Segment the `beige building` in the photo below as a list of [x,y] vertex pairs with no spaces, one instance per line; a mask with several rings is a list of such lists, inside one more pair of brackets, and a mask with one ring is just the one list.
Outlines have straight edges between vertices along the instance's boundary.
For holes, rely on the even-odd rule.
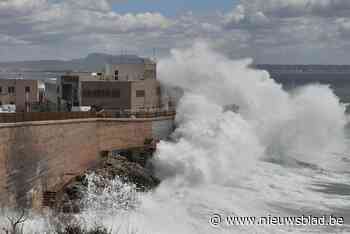
[[160,108],[161,100],[160,85],[158,81],[150,79],[148,80],[122,81],[82,81],[82,89],[81,102],[82,106],[99,106],[107,110],[130,110],[153,109]]
[[[99,107],[106,110],[127,110],[156,109],[161,107],[161,93],[160,84],[156,76],[156,63],[149,59],[140,58],[136,56],[119,56],[116,60],[108,62],[103,73],[94,73],[74,72],[65,74],[61,78],[57,80],[57,90],[56,95],[49,94],[51,101],[57,99],[58,106],[67,106],[68,111],[75,106],[92,106]],[[53,87],[49,90],[55,90]]]
[[28,112],[32,111],[32,106],[42,101],[42,96],[44,91],[43,82],[37,80],[13,79],[0,79],[0,105],[16,105],[16,112]]
[[119,58],[112,61],[109,61],[106,65],[104,74],[106,79],[112,80],[127,81],[131,81],[147,79],[157,79],[156,74],[156,63],[150,59],[146,58],[142,58],[131,56],[120,56]]

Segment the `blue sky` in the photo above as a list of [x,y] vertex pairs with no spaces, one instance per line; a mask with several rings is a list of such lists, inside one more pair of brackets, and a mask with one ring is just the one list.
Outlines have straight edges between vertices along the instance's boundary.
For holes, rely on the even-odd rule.
[[228,11],[234,7],[236,0],[129,0],[120,2],[114,5],[113,10],[119,13],[125,13],[150,12],[160,12],[167,16],[174,16],[184,12],[191,11],[195,13],[203,13],[214,12],[217,10]]

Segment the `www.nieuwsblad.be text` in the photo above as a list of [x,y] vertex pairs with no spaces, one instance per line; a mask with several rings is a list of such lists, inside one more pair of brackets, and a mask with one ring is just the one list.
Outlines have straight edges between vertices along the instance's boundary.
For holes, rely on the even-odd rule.
[[238,225],[236,226],[251,225],[273,225],[277,226],[278,225],[283,226],[281,225],[292,226],[340,226],[344,225],[344,217],[338,217],[333,215],[313,216],[301,215],[303,216],[295,217],[291,216],[285,217],[274,216],[270,215],[262,217],[246,216],[245,217],[241,216],[226,216],[218,214],[213,214],[209,219],[209,224],[214,227],[218,227],[224,225],[229,226],[233,226]]

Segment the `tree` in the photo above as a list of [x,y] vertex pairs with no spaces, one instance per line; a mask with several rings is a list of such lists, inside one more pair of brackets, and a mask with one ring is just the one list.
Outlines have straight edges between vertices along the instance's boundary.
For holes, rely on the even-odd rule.
[[23,234],[23,228],[24,224],[28,218],[28,217],[27,213],[25,209],[21,209],[21,211],[20,212],[16,212],[12,215],[11,216],[7,216],[7,218],[9,222],[10,223],[8,228],[3,228],[4,232],[7,234]]

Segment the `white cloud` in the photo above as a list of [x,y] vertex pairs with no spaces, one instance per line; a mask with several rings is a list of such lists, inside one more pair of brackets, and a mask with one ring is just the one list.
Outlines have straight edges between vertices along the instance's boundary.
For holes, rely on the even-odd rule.
[[6,35],[0,34],[0,42],[1,46],[18,45],[24,45],[29,44],[25,41],[21,40],[15,38],[8,35]]
[[65,2],[73,8],[78,9],[88,10],[95,11],[103,11],[105,12],[110,11],[112,10],[111,3],[107,0],[65,0]]
[[[241,0],[226,13],[220,12],[207,15],[199,15],[189,12],[170,18],[156,12],[147,12],[118,14],[112,10],[112,3],[119,2],[115,0],[12,0],[0,0],[0,49],[6,45],[13,52],[10,56],[19,57],[31,54],[40,58],[44,54],[53,58],[58,56],[66,58],[83,56],[90,52],[98,52],[119,53],[121,49],[127,49],[135,53],[152,53],[152,48],[157,48],[159,54],[166,54],[171,48],[189,46],[198,38],[211,43],[214,48],[222,51],[232,57],[241,57],[250,56],[264,62],[270,61],[285,62],[291,61],[306,62],[320,61],[322,53],[331,63],[341,53],[345,53],[345,48],[349,48],[350,28],[350,0]],[[332,58],[332,49],[335,54]]]
[[47,6],[48,6],[48,4],[47,0],[0,0],[0,17],[3,15],[15,15],[19,16],[25,14],[30,14],[36,11],[41,10]]
[[248,15],[261,14],[265,15],[268,17],[282,17],[280,18],[296,17],[306,15],[336,16],[346,13],[350,10],[350,0],[262,0],[241,0],[239,5],[232,11],[241,14],[241,18]]
[[345,39],[349,39],[350,37],[350,19],[348,18],[338,18],[337,20],[336,18],[335,25],[336,25],[339,32],[342,37],[345,37]]
[[232,27],[243,26],[247,27],[252,26],[262,26],[268,24],[270,21],[265,15],[262,11],[253,11],[245,6],[241,4],[240,4],[235,7],[231,13],[227,14],[224,18],[224,23],[226,27],[230,28]]

